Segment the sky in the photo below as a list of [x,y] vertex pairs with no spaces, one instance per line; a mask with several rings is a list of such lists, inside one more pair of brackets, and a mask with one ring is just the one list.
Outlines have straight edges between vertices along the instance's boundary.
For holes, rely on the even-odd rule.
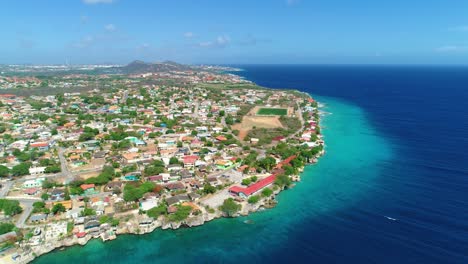
[[1,38],[0,43],[0,64],[56,64],[127,63],[137,59],[151,62],[171,60],[183,63],[236,64],[468,64],[468,1],[464,0],[228,0],[78,0],[1,0],[0,7]]

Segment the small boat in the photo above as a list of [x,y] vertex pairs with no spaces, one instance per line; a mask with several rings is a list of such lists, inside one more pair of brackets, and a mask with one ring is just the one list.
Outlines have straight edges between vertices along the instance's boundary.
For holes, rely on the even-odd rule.
[[254,222],[255,221],[248,219],[250,220],[245,220],[244,223],[247,224],[253,224]]
[[397,219],[387,216],[383,216],[389,220],[396,221],[397,221]]

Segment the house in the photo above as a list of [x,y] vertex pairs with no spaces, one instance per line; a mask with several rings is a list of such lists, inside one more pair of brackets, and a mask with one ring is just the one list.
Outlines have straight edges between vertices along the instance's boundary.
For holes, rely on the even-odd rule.
[[49,143],[47,142],[33,142],[35,143],[31,143],[30,146],[31,148],[35,148],[39,150],[40,151],[48,151],[49,149]]
[[66,200],[68,201],[60,201],[52,203],[52,204],[51,208],[52,207],[57,204],[62,204],[65,208],[67,210],[71,210],[72,208],[72,201],[70,200]]
[[234,186],[230,188],[229,189],[229,193],[230,192],[244,198],[248,197],[256,193],[262,189],[270,185],[274,182],[276,178],[276,174],[273,174],[253,184],[248,187],[244,187]]
[[24,193],[28,195],[36,195],[39,191],[39,189],[37,188],[31,188],[24,190]]
[[169,183],[165,185],[166,188],[171,191],[176,190],[180,190],[185,189],[185,185],[183,183],[179,182],[171,182],[173,183]]
[[57,188],[53,189],[50,193],[50,199],[53,200],[59,200],[64,198],[65,196],[65,189],[60,188]]
[[198,160],[198,156],[192,155],[188,156],[184,156],[183,159],[184,167],[189,168],[193,168],[195,166],[195,162]]
[[30,167],[29,170],[29,174],[34,175],[43,174],[45,171],[46,167]]
[[215,164],[217,167],[218,168],[224,170],[229,168],[234,165],[232,161],[228,160],[217,160]]
[[35,223],[41,222],[46,220],[48,216],[46,215],[48,214],[34,214],[36,215],[32,215],[29,219],[30,222]]
[[43,178],[37,178],[39,179],[28,180],[23,183],[23,188],[38,188],[42,187],[42,184],[45,179]]
[[178,194],[180,195],[171,196],[173,197],[166,198],[166,203],[167,201],[168,206],[174,205],[182,202],[189,201],[190,201],[190,197],[186,194]]
[[169,165],[168,165],[167,169],[169,172],[173,171],[177,171],[182,170],[182,166],[179,164],[171,164]]
[[95,184],[84,184],[80,185],[80,188],[84,190],[82,191],[94,191],[95,189]]

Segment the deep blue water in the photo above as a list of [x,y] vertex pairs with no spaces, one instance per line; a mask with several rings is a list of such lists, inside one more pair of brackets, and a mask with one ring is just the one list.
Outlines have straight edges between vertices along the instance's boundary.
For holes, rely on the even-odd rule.
[[37,263],[263,263],[344,263],[468,263],[468,110],[468,67],[376,66],[249,66],[240,74],[257,83],[269,87],[298,89],[310,93],[327,105],[323,110],[332,113],[323,117],[323,131],[327,144],[327,153],[316,166],[306,167],[302,180],[296,187],[281,194],[276,208],[246,217],[254,221],[252,225],[244,224],[245,218],[216,220],[197,228],[163,231],[159,230],[145,236],[121,236],[117,240],[105,243],[95,240],[84,247],[76,247],[46,255],[38,259]]
[[[411,262],[426,262],[468,263],[468,77],[468,67],[402,66],[242,66],[247,70],[241,74],[248,79],[268,87],[296,88],[313,94],[343,99],[357,105],[363,109],[380,135],[390,141],[397,155],[390,164],[386,164],[378,185],[373,187],[374,196],[373,201],[366,201],[353,209],[338,212],[354,223],[344,228],[337,223],[326,223],[332,228],[326,232],[326,257],[317,259],[306,251],[291,246],[287,251],[298,256],[328,262],[358,259],[385,262],[400,260]],[[319,243],[311,230],[305,228],[294,237],[291,245],[298,243]],[[399,219],[400,224],[392,225],[376,220],[372,215],[381,213]],[[347,260],[341,252],[347,252],[352,258]]]

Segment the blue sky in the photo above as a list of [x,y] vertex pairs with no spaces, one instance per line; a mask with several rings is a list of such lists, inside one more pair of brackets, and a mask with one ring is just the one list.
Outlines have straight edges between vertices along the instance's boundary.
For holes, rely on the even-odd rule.
[[83,63],[126,63],[135,59],[150,61],[173,60],[185,63],[300,63],[363,64],[367,63],[430,64],[464,64],[468,62],[468,1],[464,0],[351,0],[239,0],[235,1],[183,0],[155,0],[16,0],[0,2],[0,20],[2,37],[0,43],[0,63],[29,63],[40,64],[69,62],[74,64]]

